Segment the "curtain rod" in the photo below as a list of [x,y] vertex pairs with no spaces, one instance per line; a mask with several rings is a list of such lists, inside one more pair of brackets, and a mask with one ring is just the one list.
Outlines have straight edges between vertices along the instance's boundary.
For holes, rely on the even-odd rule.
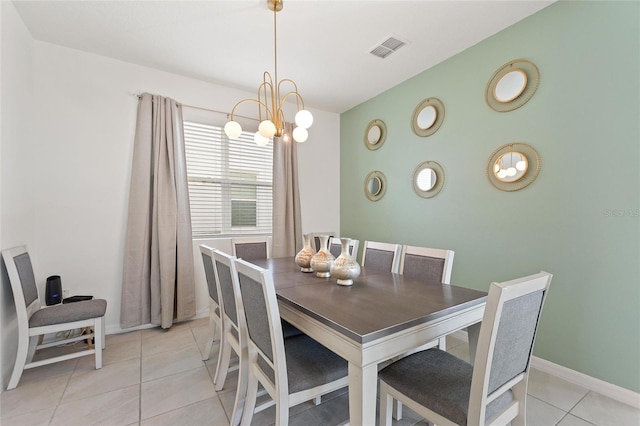
[[[176,103],[180,106],[196,109],[202,110],[206,111],[225,115],[228,118],[230,114],[229,112],[220,111],[202,107],[190,105],[178,102]],[[255,121],[261,121],[258,119],[254,118],[237,114],[234,114],[234,116],[243,118]],[[133,94],[139,99],[143,96],[140,94]]]

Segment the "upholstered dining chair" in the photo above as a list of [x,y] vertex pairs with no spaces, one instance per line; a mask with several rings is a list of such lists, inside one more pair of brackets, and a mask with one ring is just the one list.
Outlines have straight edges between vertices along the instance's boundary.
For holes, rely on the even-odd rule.
[[331,231],[328,231],[324,232],[312,232],[311,234],[312,238],[313,246],[317,253],[321,248],[320,236],[324,236],[325,235],[329,237],[329,244],[331,244],[332,239],[337,235],[335,232]]
[[247,342],[241,338],[241,327],[246,328],[242,303],[239,299],[240,296],[235,265],[235,257],[229,255],[218,250],[214,250],[212,254],[214,261],[216,279],[218,286],[218,291],[221,297],[220,310],[222,318],[222,329],[220,350],[214,380],[214,387],[216,391],[223,390],[227,375],[230,370],[231,351],[235,352],[238,358],[239,371],[236,396],[230,422],[232,426],[238,425],[242,414],[247,384]]
[[240,329],[247,331],[240,337],[248,340],[248,365],[247,393],[242,416],[242,425],[250,425],[256,407],[257,391],[260,383],[274,402],[257,408],[262,409],[275,403],[276,409],[275,424],[287,426],[290,407],[344,387],[348,385],[348,365],[344,359],[304,334],[284,339],[282,333],[279,312],[273,280],[268,271],[242,260],[235,260],[242,302],[248,327]]
[[398,244],[394,244],[379,242],[365,241],[363,248],[362,261],[362,266],[367,268],[393,272],[394,273],[398,273],[399,269],[399,260],[402,246]]
[[222,334],[222,319],[219,304],[219,296],[214,266],[213,254],[215,249],[203,244],[199,246],[203,262],[205,275],[209,296],[209,322],[210,332],[202,359],[205,361],[210,358],[212,349],[217,336]]
[[[41,307],[39,295],[30,257],[25,245],[1,251],[7,271],[13,294],[15,303],[18,327],[18,348],[13,370],[7,388],[9,390],[16,388],[24,370],[92,354],[95,356],[95,369],[102,369],[102,351],[105,347],[104,320],[107,304],[106,300],[102,299],[89,300],[46,307]],[[36,350],[92,338],[96,341],[92,348],[36,361],[33,360]],[[45,334],[82,328],[92,328],[91,333],[43,344],[38,344],[38,338]]]
[[238,237],[232,238],[232,255],[238,258],[241,258],[248,261],[262,259],[267,259],[271,257],[270,242],[270,237],[266,236],[258,236],[256,237]]
[[526,398],[530,361],[541,311],[553,276],[545,271],[540,273],[501,283],[491,283],[479,336],[474,366],[442,350],[434,348],[412,354],[393,363],[379,372],[380,386],[380,425],[390,425],[392,401],[397,399],[430,422],[440,425],[496,425],[500,424],[525,425]]
[[[339,237],[333,237],[329,247],[329,251],[337,258],[341,253],[342,248],[341,246],[341,242]],[[359,240],[351,239],[349,243],[349,253],[352,257],[352,258],[356,259],[358,252],[359,244]]]

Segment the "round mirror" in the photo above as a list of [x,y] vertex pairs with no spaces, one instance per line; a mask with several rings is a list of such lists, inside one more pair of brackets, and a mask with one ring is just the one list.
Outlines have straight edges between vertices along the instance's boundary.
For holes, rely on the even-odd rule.
[[430,105],[421,110],[418,114],[417,121],[417,125],[422,129],[427,129],[431,127],[435,123],[437,116],[436,108]]
[[378,171],[373,171],[366,176],[364,183],[364,191],[367,198],[372,201],[377,201],[383,197],[386,191],[386,180],[385,175]]
[[386,138],[386,134],[387,132],[385,123],[382,120],[376,119],[369,123],[365,132],[364,138],[364,142],[366,147],[371,150],[376,150],[380,148],[383,144]]
[[488,83],[485,92],[485,99],[488,105],[497,112],[506,112],[514,110],[525,104],[533,95],[536,91],[539,84],[540,76],[539,71],[535,64],[527,60],[519,59],[506,63],[493,74]]
[[495,161],[493,170],[495,177],[503,182],[514,182],[522,178],[525,174],[528,168],[528,162],[526,156],[520,152],[510,151],[504,154],[503,154]]
[[438,194],[442,189],[444,185],[444,171],[442,167],[439,163],[431,161],[425,161],[416,167],[412,179],[412,186],[417,195],[423,198],[430,198]]
[[420,102],[415,109],[413,115],[411,125],[415,134],[422,137],[430,136],[436,132],[442,124],[444,119],[444,104],[438,98],[429,98]]
[[494,92],[495,99],[499,102],[509,102],[515,99],[523,92],[526,87],[527,81],[527,75],[521,70],[517,69],[509,72],[500,79],[496,85]]
[[535,149],[527,144],[514,142],[502,146],[492,153],[487,164],[486,174],[491,184],[498,189],[505,191],[515,191],[524,188],[533,182],[536,178],[541,167],[539,155]]

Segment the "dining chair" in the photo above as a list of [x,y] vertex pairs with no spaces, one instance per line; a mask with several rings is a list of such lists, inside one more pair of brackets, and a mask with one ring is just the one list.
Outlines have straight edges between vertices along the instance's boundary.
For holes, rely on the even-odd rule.
[[328,244],[331,244],[332,239],[337,235],[335,232],[331,231],[328,231],[324,232],[312,232],[311,234],[313,242],[313,246],[317,253],[321,248],[321,242],[319,237],[324,235],[329,236],[329,240]]
[[379,372],[380,386],[380,425],[390,425],[393,399],[400,401],[430,422],[440,425],[496,425],[500,424],[525,425],[526,397],[530,362],[541,311],[553,276],[544,272],[501,283],[491,283],[489,291],[485,311],[480,331],[474,365],[468,363],[440,349],[434,348],[412,354],[393,363]]
[[399,261],[402,245],[397,244],[369,241],[365,241],[363,249],[362,262],[362,266],[363,266],[369,269],[374,269],[396,273],[399,271]]
[[[341,253],[342,248],[340,238],[338,237],[333,237],[329,247],[329,251],[337,258]],[[359,240],[351,239],[349,243],[349,253],[353,259],[357,259],[359,244]]]
[[240,337],[246,328],[242,303],[239,299],[240,295],[237,280],[237,275],[234,259],[236,258],[216,249],[212,254],[214,262],[216,279],[221,300],[220,309],[222,320],[222,328],[220,349],[214,379],[214,387],[216,391],[223,390],[227,375],[230,370],[231,351],[235,352],[238,358],[238,366],[239,370],[236,395],[230,422],[231,426],[237,426],[240,422],[246,393],[247,381],[247,340]]
[[271,397],[273,402],[257,407],[258,411],[275,404],[276,408],[275,424],[287,426],[289,416],[289,408],[322,395],[342,388],[348,385],[348,368],[347,361],[304,334],[284,339],[282,333],[278,304],[273,280],[268,271],[238,258],[235,262],[238,275],[238,280],[247,326],[241,329],[241,339],[246,339],[248,348],[248,366],[247,391],[241,424],[250,425],[256,408],[257,392],[259,383]]
[[212,348],[218,334],[222,335],[222,321],[216,277],[214,269],[214,262],[213,257],[214,249],[202,243],[200,248],[209,295],[209,322],[210,332],[202,359],[205,361],[209,359],[211,355]]
[[238,258],[250,261],[251,260],[266,259],[270,258],[270,237],[266,236],[258,236],[256,237],[238,237],[232,238],[232,255]]
[[[13,370],[7,388],[9,390],[16,388],[24,370],[70,359],[93,354],[95,358],[95,369],[102,369],[102,351],[105,347],[104,320],[107,304],[105,299],[95,299],[43,307],[40,303],[40,299],[30,257],[25,245],[1,251],[13,293],[18,326],[18,347]],[[32,361],[37,350],[92,338],[96,341],[92,348],[52,357],[36,361]],[[56,333],[83,328],[93,328],[90,333],[38,345],[39,337],[49,333]]]

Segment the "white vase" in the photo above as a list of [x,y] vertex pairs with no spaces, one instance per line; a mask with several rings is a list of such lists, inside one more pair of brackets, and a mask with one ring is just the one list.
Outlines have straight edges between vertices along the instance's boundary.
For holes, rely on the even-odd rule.
[[324,236],[319,236],[321,248],[316,254],[312,256],[310,264],[313,269],[318,277],[330,277],[331,275],[330,270],[335,258],[330,252],[328,248],[329,236],[323,235]]
[[330,269],[331,276],[337,279],[337,283],[340,285],[353,285],[353,279],[357,278],[360,274],[361,268],[355,259],[353,259],[349,252],[349,244],[352,239],[346,238],[340,238],[341,246],[341,253],[337,259],[333,263]]
[[303,237],[304,243],[304,247],[298,253],[295,258],[295,263],[300,267],[302,272],[311,272],[315,271],[311,268],[311,260],[312,256],[317,252],[312,248],[311,243],[312,238],[311,234],[304,234]]

